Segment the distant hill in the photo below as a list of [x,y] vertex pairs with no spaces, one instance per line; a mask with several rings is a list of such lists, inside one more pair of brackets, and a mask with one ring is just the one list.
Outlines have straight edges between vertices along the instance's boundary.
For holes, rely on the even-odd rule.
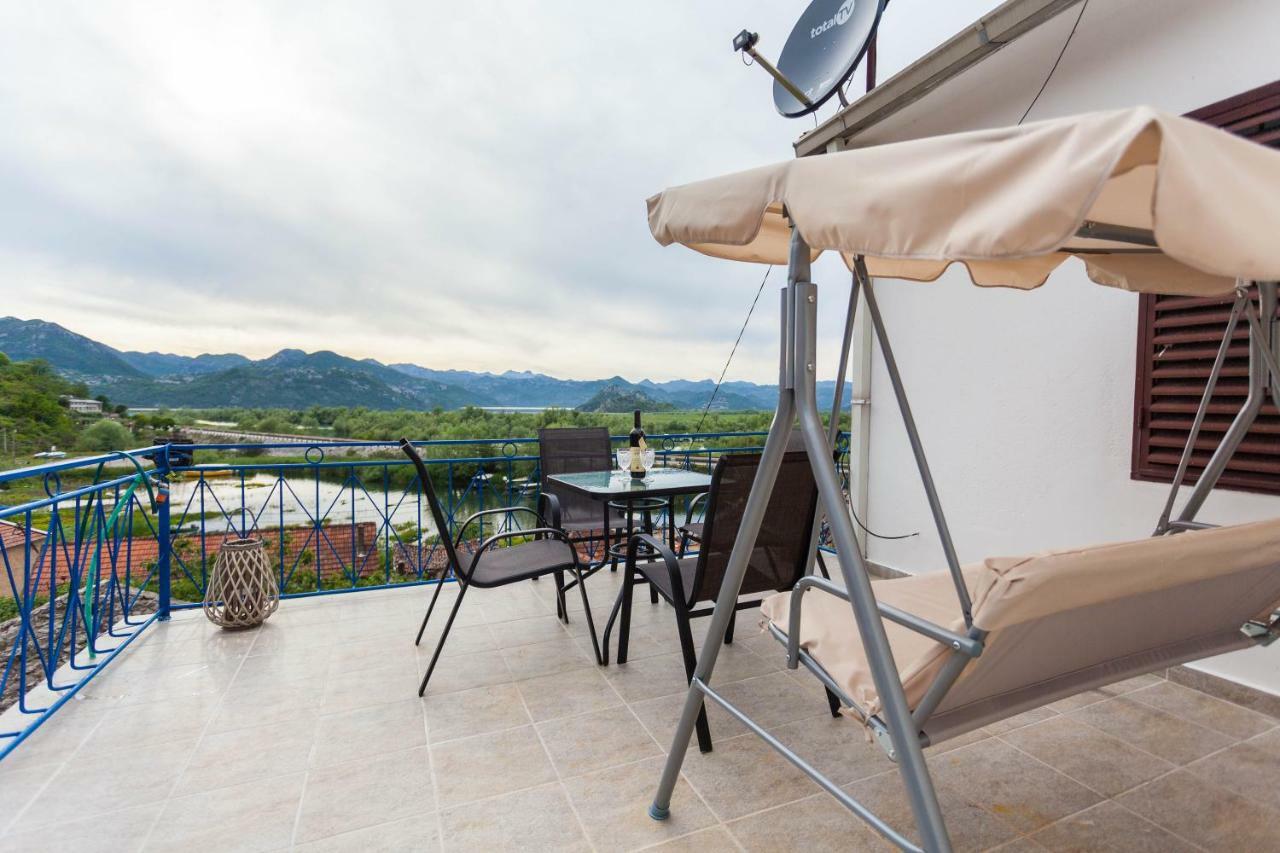
[[65,377],[76,379],[107,377],[141,377],[143,373],[125,360],[120,352],[110,347],[68,330],[58,324],[39,320],[23,320],[13,317],[0,318],[0,350],[14,361],[44,360]]
[[153,377],[193,376],[216,372],[249,364],[251,360],[240,354],[201,354],[197,357],[155,352],[124,351],[119,353],[121,358],[140,372]]
[[656,400],[641,390],[616,384],[608,384],[584,403],[577,407],[577,411],[616,413],[638,410],[649,412],[671,410],[675,408],[672,404]]
[[[66,378],[85,382],[92,392],[132,406],[284,408],[304,408],[314,405],[400,409],[460,408],[464,406],[584,408],[604,404],[623,412],[638,406],[623,403],[626,393],[650,401],[638,407],[651,412],[662,409],[699,410],[706,406],[715,384],[710,379],[631,382],[619,376],[589,380],[562,379],[530,371],[482,372],[430,368],[410,363],[384,364],[373,359],[356,360],[330,351],[310,353],[288,348],[257,362],[237,353],[186,356],[156,352],[120,351],[47,321],[0,318],[0,350],[16,361],[43,359]],[[778,395],[774,386],[732,380],[723,384],[711,407],[719,411],[773,409]],[[819,405],[828,406],[835,383],[818,382]]]

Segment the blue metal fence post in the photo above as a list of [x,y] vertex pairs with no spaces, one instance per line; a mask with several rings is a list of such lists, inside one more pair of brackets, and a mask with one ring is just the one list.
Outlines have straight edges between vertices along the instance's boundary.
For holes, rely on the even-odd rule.
[[160,477],[155,495],[157,514],[157,535],[159,550],[157,565],[159,598],[158,607],[158,617],[161,622],[170,620],[171,598],[171,515],[168,480],[170,462],[169,457],[170,445],[165,445],[164,453],[156,459]]

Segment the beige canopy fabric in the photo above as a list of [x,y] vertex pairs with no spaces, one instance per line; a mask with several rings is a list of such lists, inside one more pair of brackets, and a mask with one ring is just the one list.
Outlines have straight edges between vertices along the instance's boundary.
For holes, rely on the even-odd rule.
[[[1186,118],[1139,107],[891,144],[793,160],[668,189],[647,201],[650,230],[660,244],[678,243],[715,257],[785,265],[790,233],[783,207],[815,254],[828,250],[866,257],[870,275],[931,282],[953,262],[963,262],[975,284],[1035,289],[1069,256],[1080,257],[1094,282],[1133,291],[1211,296],[1231,291],[1235,279],[1280,280],[1280,153]],[[1153,231],[1159,250],[1075,236],[1086,220]]]

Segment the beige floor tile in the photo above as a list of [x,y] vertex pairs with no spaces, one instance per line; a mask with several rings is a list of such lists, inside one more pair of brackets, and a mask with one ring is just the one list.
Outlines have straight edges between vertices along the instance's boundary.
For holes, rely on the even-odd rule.
[[21,812],[62,769],[62,764],[40,764],[22,767],[11,766],[6,758],[4,763],[0,765],[0,834],[4,831]]
[[439,819],[434,813],[425,813],[379,825],[356,830],[296,846],[292,849],[301,853],[350,853],[355,850],[361,853],[437,853],[441,848],[439,836]]
[[1061,818],[1095,804],[1102,799],[1098,794],[999,740],[988,740],[930,758],[929,765],[937,785],[996,815],[1022,833],[1029,833]]
[[625,664],[612,664],[604,669],[604,675],[627,702],[637,702],[661,696],[684,692],[688,686],[682,655],[678,652],[640,659],[630,660]]
[[320,717],[317,723],[315,742],[310,759],[310,767],[321,767],[424,745],[427,741],[422,702],[416,697],[400,701],[372,706]]
[[536,727],[555,766],[562,778],[581,774],[662,754],[662,749],[627,707],[619,706],[614,708],[538,723]]
[[156,739],[171,740],[190,740],[200,736],[219,705],[216,696],[203,696],[179,701],[166,701],[140,705],[113,708],[101,716],[101,723],[87,740],[93,751],[110,751],[118,749],[133,748]]
[[[486,600],[483,596],[478,596],[478,607],[485,623],[490,624],[509,621],[513,621],[555,614],[554,603],[545,604],[539,599],[507,600]],[[464,606],[470,602],[464,602]]]
[[155,825],[143,849],[147,851],[187,851],[194,850],[243,851],[266,851],[279,849],[290,842],[304,781],[303,773],[256,781],[169,800]]
[[564,785],[591,840],[599,850],[628,850],[659,843],[714,825],[717,820],[683,777],[678,781],[672,798],[669,818],[656,822],[648,813],[663,766],[663,758],[654,758],[565,780]]
[[499,684],[449,693],[436,694],[429,689],[422,701],[428,725],[429,742],[435,743],[528,725],[531,721],[526,711],[519,692],[514,684]]
[[1059,716],[1057,712],[1048,707],[1039,707],[987,725],[981,730],[987,735],[999,735]]
[[1046,721],[1006,733],[1002,736],[1003,740],[1107,797],[1111,797],[1174,769],[1174,765],[1070,718],[1056,715]]
[[[683,688],[679,693],[632,703],[630,707],[652,735],[666,751],[669,747],[684,707],[687,693]],[[713,741],[734,737],[749,732],[746,727],[713,701],[707,701],[705,705]]]
[[331,648],[328,666],[328,673],[339,674],[377,668],[389,668],[394,666],[417,667],[417,654],[414,646],[403,638],[389,638],[379,637],[342,643]]
[[729,822],[726,827],[748,853],[800,850],[889,851],[896,849],[866,825],[863,821],[827,794],[821,793]]
[[[0,766],[0,780],[4,773],[38,765],[57,765],[68,759],[85,742],[89,739],[110,710],[87,707],[74,699],[57,712],[56,716],[30,734],[20,745],[6,756]],[[16,715],[7,719],[0,719],[0,728],[6,729],[17,728]],[[5,806],[2,783],[0,783],[0,814],[13,814]],[[5,738],[0,744],[7,746],[9,739]],[[4,821],[0,818],[0,832]]]
[[1054,853],[1156,853],[1190,853],[1197,848],[1111,801],[1107,801],[1054,824],[1036,833],[1032,839]]
[[439,801],[441,809],[534,786],[555,780],[555,771],[533,726],[526,726],[494,733],[448,741],[431,747],[435,776],[439,784]]
[[328,714],[379,704],[393,702],[416,696],[419,677],[414,666],[396,665],[391,667],[353,671],[348,673],[330,675],[325,681],[319,713]]
[[1163,777],[1118,797],[1117,802],[1180,837],[1207,849],[1217,851],[1236,851],[1274,849],[1275,828],[1280,822],[1280,814],[1205,781],[1183,769]]
[[1227,790],[1280,811],[1280,729],[1243,742],[1187,765],[1188,771]]
[[1042,853],[1047,849],[1028,836],[1023,836],[990,849],[989,853]]
[[[710,681],[713,686],[719,688],[731,683],[776,672],[781,672],[785,667],[782,659],[763,657],[737,645],[722,645]],[[811,685],[818,685],[817,679],[811,679]]]
[[[163,803],[157,802],[99,816],[59,821],[55,831],[57,848],[78,853],[117,853],[122,850],[133,851],[140,849],[163,807]],[[48,853],[51,849],[51,829],[47,826],[21,833],[0,837],[0,853]],[[104,832],[104,827],[110,827],[110,832]]]
[[[956,851],[986,850],[1014,839],[1020,834],[1010,821],[990,811],[966,790],[958,790],[947,786],[935,777],[935,789],[949,836]],[[843,787],[845,791],[914,843],[920,844],[920,837],[900,773],[896,768],[882,775],[865,779]],[[984,783],[975,780],[974,786]]]
[[542,615],[524,619],[497,623],[487,626],[494,643],[494,648],[502,649],[561,639],[570,636],[559,619],[553,615]]
[[[497,650],[453,657],[442,657],[438,660],[427,687],[427,692],[439,694],[510,682],[514,679],[501,653]],[[430,657],[420,657],[420,676],[425,673]],[[414,693],[418,690],[415,684]]]
[[434,798],[429,756],[427,748],[417,748],[308,772],[294,839],[298,844],[367,827],[375,826],[434,811]]
[[1159,709],[1235,738],[1247,738],[1260,734],[1276,727],[1277,723],[1274,719],[1197,691],[1167,681],[1163,681],[1156,685],[1126,694],[1127,698]]
[[225,693],[208,726],[208,732],[217,733],[275,723],[290,722],[300,725],[314,719],[318,714],[324,694],[325,679],[319,675],[314,682],[308,684],[290,683],[268,684],[240,687],[238,681]]
[[687,753],[682,771],[692,785],[723,822],[808,796],[818,790],[817,785],[753,734],[727,740],[717,741],[712,753],[700,754],[695,741]]
[[739,853],[740,849],[724,826],[716,826],[686,835],[645,849],[654,853]]
[[1177,764],[1187,763],[1231,744],[1234,739],[1165,712],[1125,697],[1118,697],[1071,712],[1070,718],[1094,727],[1150,753]]
[[849,717],[832,718],[828,713],[783,725],[770,728],[771,733],[836,784],[842,785],[891,770],[895,767],[877,744],[868,741],[863,726]]
[[316,722],[312,720],[300,723],[288,722],[207,735],[201,740],[175,787],[172,796],[180,796],[305,770],[315,738]]
[[[167,796],[195,746],[195,741],[163,741],[140,747],[109,752],[81,751],[62,767],[10,829],[18,831],[49,826],[67,817],[67,803],[75,803],[75,817],[87,817],[163,800]],[[129,784],[118,784],[121,779],[129,779]]]
[[[456,625],[450,629],[445,645],[440,654],[442,658],[475,654],[481,652],[497,651],[499,647],[496,643],[490,626],[482,624],[463,626]],[[430,625],[419,644],[414,647],[419,663],[419,668],[424,671],[436,649],[443,631],[444,619]],[[416,634],[416,628],[408,638],[410,642]]]
[[826,713],[829,719],[829,707],[823,693],[818,690],[805,688],[782,672],[773,673],[725,684],[713,683],[719,693],[758,724],[768,729],[784,724]]
[[1153,674],[1147,674],[1076,694],[1050,704],[1049,708],[1060,713],[1065,713],[1137,690],[1160,683],[1165,679]]
[[513,647],[504,648],[501,652],[514,679],[521,680],[573,670],[596,667],[596,663],[591,655],[578,646],[571,637],[566,635],[555,639]]
[[520,681],[515,684],[528,707],[529,713],[536,722],[601,710],[622,704],[622,700],[598,668],[587,668]]
[[454,851],[587,851],[591,848],[560,784],[553,782],[536,788],[512,793],[482,802],[446,810],[441,816],[441,828],[445,849]]

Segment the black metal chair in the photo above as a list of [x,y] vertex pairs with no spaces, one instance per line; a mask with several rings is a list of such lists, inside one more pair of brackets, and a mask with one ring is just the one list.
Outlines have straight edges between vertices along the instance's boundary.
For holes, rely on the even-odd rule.
[[[687,677],[691,679],[697,662],[689,619],[713,613],[710,606],[694,610],[697,602],[712,600],[718,595],[760,460],[759,454],[723,454],[713,469],[698,554],[679,558],[657,537],[638,533],[629,541],[619,629],[618,664],[627,662],[632,591],[639,575],[674,608]],[[817,501],[817,488],[806,452],[801,451],[786,452],[741,588],[742,596],[790,590],[806,573]],[[699,716],[697,728],[699,747],[704,753],[712,750],[705,710]],[[657,562],[637,562],[636,555],[646,546],[662,558]],[[739,601],[736,610],[758,607],[761,599]],[[732,643],[733,622],[726,633],[726,643]]]
[[[576,549],[564,531],[548,523],[539,512],[528,507],[512,507],[483,510],[468,517],[458,529],[456,537],[451,538],[447,519],[441,507],[425,464],[410,441],[402,438],[399,446],[414,465],[448,561],[448,568],[457,578],[459,590],[419,689],[419,696],[424,694],[465,594],[471,588],[494,588],[551,574],[555,576],[559,617],[568,622],[568,611],[564,604],[564,572],[573,572],[579,590],[597,662],[602,660]],[[511,530],[487,537],[473,554],[465,570],[456,552],[468,527],[476,520],[490,515],[530,513],[537,519],[538,527]],[[442,579],[437,585],[415,640],[415,646],[420,643],[444,583]],[[502,543],[526,537],[536,537],[529,541],[497,547]]]
[[548,479],[549,475],[613,470],[615,460],[608,431],[605,427],[584,428],[548,428],[539,430],[539,464],[542,512],[550,525],[584,541],[592,541],[595,531],[602,530],[601,537],[606,548],[611,533],[625,528],[626,520],[618,511],[584,496],[564,489]]

